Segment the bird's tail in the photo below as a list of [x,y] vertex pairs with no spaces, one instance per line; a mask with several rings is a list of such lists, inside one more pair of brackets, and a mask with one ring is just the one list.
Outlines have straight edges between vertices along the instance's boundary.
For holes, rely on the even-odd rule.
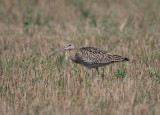
[[112,55],[112,58],[113,62],[120,62],[125,61],[129,61],[129,59],[128,58],[117,55]]

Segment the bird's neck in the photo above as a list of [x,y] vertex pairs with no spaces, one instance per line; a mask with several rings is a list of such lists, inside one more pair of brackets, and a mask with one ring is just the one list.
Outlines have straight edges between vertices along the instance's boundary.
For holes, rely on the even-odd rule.
[[72,61],[74,62],[78,61],[76,59],[76,55],[77,49],[71,49],[70,51],[69,49],[69,54]]

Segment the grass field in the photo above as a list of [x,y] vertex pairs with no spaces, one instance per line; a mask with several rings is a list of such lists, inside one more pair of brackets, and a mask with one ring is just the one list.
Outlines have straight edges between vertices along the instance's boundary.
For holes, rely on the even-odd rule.
[[[102,115],[160,115],[160,0],[72,0],[0,0],[0,115],[22,114],[27,115],[33,114],[60,115]],[[98,77],[95,70],[94,72],[94,78],[89,78],[89,71],[84,67],[74,63],[69,59],[68,51],[57,54],[51,58],[47,58],[51,53],[57,49],[62,47],[68,43],[72,43],[78,48],[86,46],[96,47],[112,53],[128,57],[131,61],[124,63],[116,63],[105,67],[105,77]],[[100,71],[102,74],[102,67]]]

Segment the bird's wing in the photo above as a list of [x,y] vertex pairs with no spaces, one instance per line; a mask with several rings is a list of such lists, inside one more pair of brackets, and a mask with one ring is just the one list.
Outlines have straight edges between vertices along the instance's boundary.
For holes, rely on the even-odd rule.
[[82,62],[90,64],[100,64],[111,63],[113,61],[112,56],[111,54],[107,52],[96,48],[90,47],[84,47],[82,48],[81,48],[77,51],[76,56],[79,61]]

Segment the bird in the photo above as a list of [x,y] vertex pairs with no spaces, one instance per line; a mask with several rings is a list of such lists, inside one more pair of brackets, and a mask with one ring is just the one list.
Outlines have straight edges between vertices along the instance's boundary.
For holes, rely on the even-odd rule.
[[61,51],[66,50],[70,51],[69,52],[69,55],[70,59],[74,62],[82,65],[88,68],[89,70],[89,76],[92,77],[93,77],[92,70],[92,68],[96,69],[98,74],[99,75],[100,75],[99,71],[99,67],[102,67],[108,65],[112,63],[118,62],[122,62],[129,61],[129,59],[125,57],[117,55],[112,54],[108,52],[97,48],[91,47],[83,47],[79,49],[76,49],[74,45],[70,43],[68,44],[64,47],[60,49],[57,50],[48,57],[50,57]]

